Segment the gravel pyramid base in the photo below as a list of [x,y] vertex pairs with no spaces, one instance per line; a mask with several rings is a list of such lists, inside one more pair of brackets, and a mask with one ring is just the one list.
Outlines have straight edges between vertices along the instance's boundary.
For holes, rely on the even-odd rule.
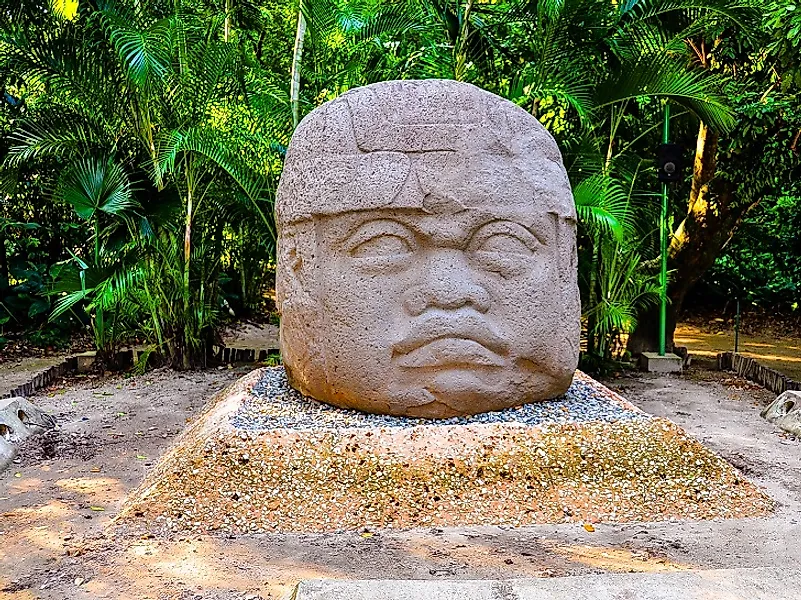
[[473,417],[436,421],[370,415],[330,407],[305,398],[288,388],[282,368],[255,370],[221,393],[185,432],[126,503],[118,519],[151,529],[236,533],[275,531],[307,532],[440,526],[577,522],[620,522],[677,518],[700,519],[761,516],[773,510],[773,502],[733,468],[670,421],[644,414],[617,394],[578,371],[567,396],[557,400]]

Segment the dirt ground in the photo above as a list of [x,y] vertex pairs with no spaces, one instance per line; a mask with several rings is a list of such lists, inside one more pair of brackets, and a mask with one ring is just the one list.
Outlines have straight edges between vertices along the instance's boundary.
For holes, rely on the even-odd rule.
[[227,347],[235,348],[256,349],[265,349],[270,350],[279,348],[279,335],[278,328],[275,324],[265,323],[239,322],[224,333],[223,338]]
[[57,355],[52,356],[32,357],[5,362],[0,362],[0,394],[4,394],[28,382],[39,373],[59,363],[63,360],[63,356]]
[[695,367],[684,377],[629,375],[607,383],[646,411],[670,418],[735,465],[777,501],[776,514],[768,518],[711,522],[669,522],[620,525],[596,523],[594,533],[574,524],[512,528],[487,527],[310,535],[258,535],[234,538],[178,535],[162,538],[142,537],[109,525],[125,497],[204,403],[247,369],[228,369],[182,374],[159,371],[138,377],[74,380],[31,399],[58,418],[61,429],[26,446],[17,465],[0,476],[0,599],[84,600],[105,598],[124,600],[248,600],[287,598],[297,580],[308,578],[494,578],[553,577],[603,571],[657,571],[703,568],[777,566],[797,569],[801,562],[801,443],[760,419],[758,412],[773,396],[737,378]]
[[[780,371],[792,379],[801,380],[801,339],[793,336],[776,337],[766,333],[760,335],[750,331],[739,336],[739,351],[742,355],[757,359],[764,366]],[[673,339],[677,345],[686,346],[691,354],[697,357],[715,358],[718,353],[735,350],[735,336],[732,327],[725,327],[718,329],[696,324],[685,323],[678,325]]]

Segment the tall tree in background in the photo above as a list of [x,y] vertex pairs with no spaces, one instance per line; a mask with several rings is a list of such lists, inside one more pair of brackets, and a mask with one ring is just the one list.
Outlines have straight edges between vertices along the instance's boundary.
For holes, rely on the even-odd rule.
[[[762,202],[774,203],[790,190],[801,168],[798,143],[801,121],[797,98],[800,87],[798,53],[801,42],[801,17],[792,5],[774,1],[766,7],[760,18],[752,20],[746,28],[720,27],[700,32],[688,42],[691,59],[701,68],[726,77],[728,102],[734,107],[737,123],[729,132],[718,130],[705,120],[700,123],[696,138],[691,183],[683,214],[677,210],[669,254],[669,267],[672,272],[669,288],[668,349],[672,348],[673,333],[687,294],[712,265],[736,233],[743,219],[753,207]],[[640,325],[629,340],[629,349],[635,353],[656,348],[658,336],[658,313],[652,310],[640,320]]]

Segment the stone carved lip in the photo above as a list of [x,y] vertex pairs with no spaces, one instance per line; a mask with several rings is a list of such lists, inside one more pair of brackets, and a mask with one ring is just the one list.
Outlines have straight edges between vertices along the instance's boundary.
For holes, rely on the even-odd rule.
[[414,327],[411,333],[393,345],[393,357],[400,366],[418,368],[444,366],[503,366],[505,362],[503,357],[508,354],[509,348],[507,342],[498,334],[480,317],[469,315],[435,315]]

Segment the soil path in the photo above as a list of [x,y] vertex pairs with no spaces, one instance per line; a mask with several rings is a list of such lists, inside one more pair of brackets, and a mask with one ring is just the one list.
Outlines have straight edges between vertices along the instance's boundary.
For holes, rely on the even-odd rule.
[[[793,337],[782,337],[751,335],[741,333],[739,341],[739,353],[758,360],[762,365],[776,370],[793,379],[801,381],[801,339]],[[734,330],[726,329],[712,333],[692,324],[679,324],[676,329],[674,340],[677,345],[686,346],[691,354],[697,357],[714,358],[721,352],[733,351],[735,346]]]
[[297,581],[306,578],[508,578],[557,576],[604,571],[658,571],[698,568],[777,566],[791,568],[801,567],[801,444],[759,418],[758,409],[773,397],[739,379],[694,368],[686,377],[627,376],[609,383],[646,411],[672,419],[737,466],[778,501],[777,513],[769,518],[710,522],[671,522],[597,526],[592,534],[576,524],[508,529],[485,527],[399,532],[354,532],[319,535],[262,535],[233,538],[205,536],[141,537],[107,525],[123,500],[185,424],[215,392],[230,383],[242,371],[228,370],[183,374],[162,371],[130,379],[81,380],[32,398],[38,405],[57,416],[62,428],[22,450],[20,463],[0,477],[0,599],[239,600],[286,598]]
[[27,383],[39,374],[53,366],[59,364],[64,360],[64,356],[48,356],[44,357],[35,357],[23,358],[7,362],[0,363],[0,396],[7,393],[16,388]]
[[277,326],[272,324],[260,323],[240,322],[233,328],[225,332],[223,336],[226,346],[231,348],[277,350],[279,347],[279,330]]

